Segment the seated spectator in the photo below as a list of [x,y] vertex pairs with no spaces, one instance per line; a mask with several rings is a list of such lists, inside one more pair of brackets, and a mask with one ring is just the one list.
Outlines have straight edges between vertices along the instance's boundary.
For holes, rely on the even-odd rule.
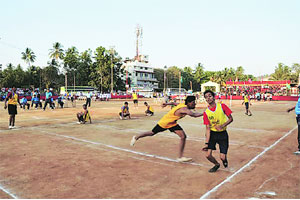
[[21,100],[21,108],[22,106],[25,111],[25,109],[26,105],[28,110],[29,110],[30,104],[28,102],[26,97],[23,97]]
[[64,105],[63,99],[62,101],[63,97],[61,96],[59,96],[57,100],[58,104],[62,109]]

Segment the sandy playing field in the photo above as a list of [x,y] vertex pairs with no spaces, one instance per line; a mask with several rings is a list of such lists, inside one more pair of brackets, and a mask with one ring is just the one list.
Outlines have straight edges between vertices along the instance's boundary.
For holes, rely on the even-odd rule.
[[[150,130],[155,126],[157,122],[170,108],[162,108],[152,100],[147,101],[154,107],[155,115],[151,117],[144,116],[145,107],[140,99],[138,109],[134,109],[132,101],[128,100],[133,120],[120,120],[117,115],[124,101],[93,102],[90,111],[94,123],[77,125],[75,113],[82,110],[83,101],[78,101],[76,108],[70,108],[50,110],[49,108],[45,111],[32,109],[28,111],[18,108],[18,114],[16,120],[17,129],[8,130],[8,112],[2,108],[4,104],[0,102],[0,198],[41,198],[45,199],[58,198],[123,198],[170,198],[174,199],[205,198],[300,198],[300,157],[292,153],[297,150],[297,128],[294,112],[286,113],[287,108],[294,106],[297,102],[255,102],[250,106],[253,116],[249,117],[244,114],[245,110],[240,101],[233,101],[232,108],[234,121],[228,128],[230,140],[230,146],[228,154],[229,168],[222,167],[215,173],[207,173],[213,165],[205,159],[205,153],[200,150],[204,144],[205,127],[202,118],[192,118],[188,116],[178,121],[188,136],[185,151],[185,156],[193,158],[193,162],[184,164],[177,161],[179,139],[177,135],[166,131],[155,136],[140,139],[133,148],[129,144],[133,135]],[[197,110],[203,112],[206,104],[197,104]],[[218,149],[214,154],[220,162]]]

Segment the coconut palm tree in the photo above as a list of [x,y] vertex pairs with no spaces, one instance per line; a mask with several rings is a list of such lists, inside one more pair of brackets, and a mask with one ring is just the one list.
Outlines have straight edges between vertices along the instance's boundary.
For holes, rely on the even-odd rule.
[[21,57],[29,66],[30,68],[30,64],[34,62],[36,58],[35,54],[34,53],[30,48],[26,48],[25,50],[26,51],[21,53],[22,55],[22,57]]
[[64,53],[63,46],[58,42],[57,42],[53,44],[53,49],[48,50],[50,51],[49,54],[50,58],[54,59],[58,62],[59,59],[63,59],[64,55]]

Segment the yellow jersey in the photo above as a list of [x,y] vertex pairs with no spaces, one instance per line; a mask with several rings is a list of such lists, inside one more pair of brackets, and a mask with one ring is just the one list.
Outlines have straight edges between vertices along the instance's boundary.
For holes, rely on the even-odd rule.
[[85,116],[84,114],[84,118],[85,122],[89,122],[87,121],[91,118],[90,117],[88,110]]
[[12,97],[9,99],[8,100],[8,104],[15,105],[19,104],[18,103],[18,94],[13,92],[11,93]]
[[218,125],[222,125],[227,121],[227,117],[222,108],[221,104],[219,103],[217,103],[215,111],[211,111],[208,107],[205,112],[208,118],[209,122],[210,130],[217,132],[225,131],[226,129],[226,127],[219,131],[214,127]]
[[122,106],[120,112],[123,113],[121,112],[126,113],[129,111],[129,107]]
[[152,106],[149,106],[149,111],[154,112],[154,108],[153,110]]
[[158,125],[165,129],[173,127],[177,125],[177,120],[178,120],[184,117],[185,116],[176,116],[175,113],[178,109],[185,107],[188,107],[184,104],[182,103],[178,105],[171,110],[159,120]]
[[248,96],[246,94],[244,97],[244,101],[245,103],[249,102]]
[[137,94],[135,93],[133,93],[132,96],[133,100],[137,100],[138,98]]

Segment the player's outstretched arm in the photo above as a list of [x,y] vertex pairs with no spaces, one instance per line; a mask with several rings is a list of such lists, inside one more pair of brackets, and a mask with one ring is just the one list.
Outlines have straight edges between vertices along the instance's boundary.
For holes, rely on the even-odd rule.
[[293,107],[288,109],[287,108],[287,112],[289,112],[295,109],[296,106]]
[[194,118],[199,117],[203,116],[203,113],[195,112],[191,111],[190,109],[184,108],[182,111],[183,114],[186,114],[192,117],[196,117]]
[[177,106],[179,104],[174,102],[170,102],[168,103],[163,103],[162,106],[163,108],[169,105],[173,105]]

